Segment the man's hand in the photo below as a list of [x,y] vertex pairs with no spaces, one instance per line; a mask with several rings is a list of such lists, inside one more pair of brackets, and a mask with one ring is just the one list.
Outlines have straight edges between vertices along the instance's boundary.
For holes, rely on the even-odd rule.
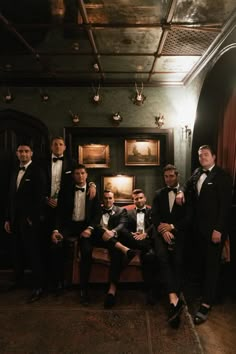
[[88,228],[86,229],[85,230],[81,232],[80,237],[89,238],[91,236],[92,232],[92,230]]
[[103,233],[102,237],[103,241],[110,241],[108,240],[115,236],[113,231],[111,230],[107,230]]
[[11,234],[11,229],[10,222],[9,221],[5,221],[4,226],[5,231],[9,234]]
[[164,223],[160,223],[157,229],[159,233],[163,234],[164,233],[167,231],[169,232],[173,230],[173,226],[172,224]]
[[213,230],[212,235],[212,242],[216,244],[221,242],[221,237],[222,235],[219,231]]
[[147,233],[145,233],[133,232],[132,234],[135,240],[142,240],[146,239],[147,235]]
[[180,193],[179,191],[176,195],[176,200],[175,198],[176,204],[177,204],[181,206],[182,205],[186,202],[185,201],[184,193],[180,191]]
[[54,231],[51,236],[51,239],[53,243],[57,244],[63,240],[63,238],[62,234],[57,231]]
[[89,199],[91,200],[94,199],[95,195],[96,197],[96,185],[94,183],[90,183],[88,190],[87,195],[89,195]]
[[52,208],[56,208],[57,206],[57,199],[51,198],[52,197],[47,197],[46,200],[47,205],[48,205]]
[[174,240],[174,236],[171,232],[167,231],[163,233],[162,236],[166,243],[171,244],[172,240],[173,238]]

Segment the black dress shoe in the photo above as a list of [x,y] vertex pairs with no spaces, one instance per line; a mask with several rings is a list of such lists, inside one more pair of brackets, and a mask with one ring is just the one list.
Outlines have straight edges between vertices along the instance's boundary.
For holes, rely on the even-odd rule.
[[64,285],[62,283],[58,283],[58,284],[53,290],[53,296],[58,297],[63,295],[64,293]]
[[124,264],[125,266],[129,264],[134,257],[135,257],[137,253],[133,250],[129,249],[126,254],[125,261],[124,259]]
[[150,263],[154,262],[156,256],[155,253],[154,249],[150,249],[149,251],[145,253],[142,257],[143,262],[146,263]]
[[110,308],[114,307],[115,303],[116,303],[116,299],[115,295],[114,295],[110,293],[108,293],[105,298],[104,303],[104,308],[107,309],[112,309]]
[[28,298],[27,303],[32,303],[38,301],[42,298],[43,294],[43,292],[42,288],[36,288],[38,289],[34,289],[30,297]]
[[211,309],[211,307],[208,308],[208,307],[201,305],[199,309],[196,313],[194,317],[194,323],[195,325],[199,325],[205,322],[208,318],[209,313]]
[[90,302],[89,295],[88,296],[88,291],[86,290],[81,290],[80,293],[80,304],[84,306],[88,306]]
[[184,302],[180,299],[179,299],[175,307],[172,303],[170,306],[170,308],[168,316],[168,322],[170,323],[176,319],[181,313],[184,307]]

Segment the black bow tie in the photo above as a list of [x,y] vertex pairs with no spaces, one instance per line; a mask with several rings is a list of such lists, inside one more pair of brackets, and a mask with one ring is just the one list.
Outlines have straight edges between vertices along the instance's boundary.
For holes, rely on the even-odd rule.
[[26,167],[22,166],[23,167],[19,167],[19,171],[22,171],[20,170],[25,171],[26,169]]
[[85,190],[85,188],[81,187],[75,187],[75,191],[79,191],[84,192]]
[[57,162],[59,160],[63,161],[64,159],[63,155],[62,157],[53,157],[52,160],[53,162]]
[[176,187],[174,188],[168,187],[168,192],[173,191],[176,195],[177,191],[177,188]]
[[145,213],[145,209],[144,208],[142,209],[137,209],[137,211],[135,212],[140,213]]
[[200,169],[200,173],[201,175],[205,173],[207,176],[210,172],[210,170],[208,170]]
[[103,214],[107,214],[111,215],[112,213],[112,209],[107,209],[103,208],[102,212]]

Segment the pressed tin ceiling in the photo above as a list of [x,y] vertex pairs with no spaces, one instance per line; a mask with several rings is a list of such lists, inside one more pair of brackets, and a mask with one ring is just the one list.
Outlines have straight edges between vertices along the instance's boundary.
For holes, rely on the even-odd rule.
[[0,0],[0,41],[1,45],[0,62],[0,75],[3,85],[74,85],[83,86],[98,82],[108,86],[132,85],[136,82],[143,82],[145,86],[183,85],[187,83],[202,69],[216,46],[230,33],[236,24],[236,0],[75,0]]

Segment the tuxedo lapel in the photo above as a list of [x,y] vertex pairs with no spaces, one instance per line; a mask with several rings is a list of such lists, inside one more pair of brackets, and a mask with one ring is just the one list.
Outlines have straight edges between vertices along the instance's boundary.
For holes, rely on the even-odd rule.
[[[27,168],[24,174],[21,179],[19,186],[17,189],[18,192],[24,185],[26,180],[30,175],[31,171],[31,163]],[[17,181],[18,172],[16,175],[16,179]],[[16,186],[16,183],[15,184]]]

